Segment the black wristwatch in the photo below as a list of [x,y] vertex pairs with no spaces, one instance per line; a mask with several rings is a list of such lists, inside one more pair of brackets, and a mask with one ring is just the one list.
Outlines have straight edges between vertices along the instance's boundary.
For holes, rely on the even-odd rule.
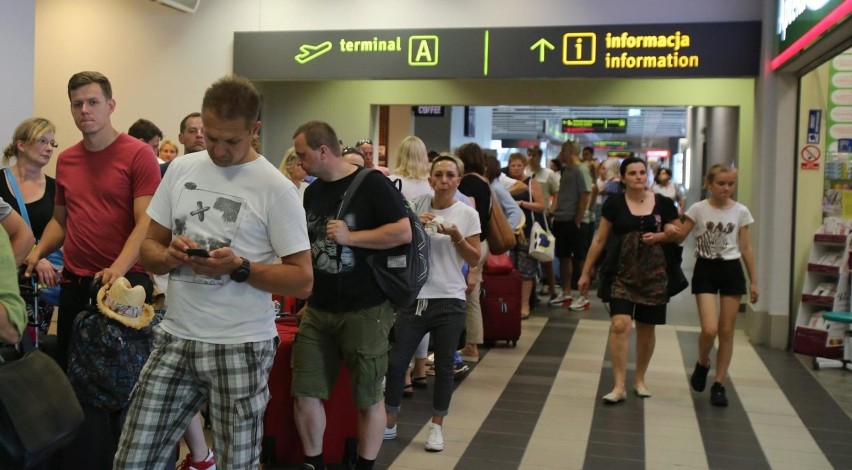
[[240,266],[229,275],[231,279],[236,282],[246,282],[250,275],[250,261],[242,257],[242,262]]

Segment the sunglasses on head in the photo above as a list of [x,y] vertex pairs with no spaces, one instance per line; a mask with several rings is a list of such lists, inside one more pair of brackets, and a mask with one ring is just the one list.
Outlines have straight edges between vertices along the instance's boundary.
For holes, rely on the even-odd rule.
[[356,147],[359,146],[366,144],[368,144],[372,145],[374,143],[369,139],[361,139],[356,142]]
[[352,153],[358,154],[362,157],[364,157],[365,156],[363,152],[359,149],[354,147],[352,147],[347,146],[342,149],[342,151],[341,155],[346,155]]

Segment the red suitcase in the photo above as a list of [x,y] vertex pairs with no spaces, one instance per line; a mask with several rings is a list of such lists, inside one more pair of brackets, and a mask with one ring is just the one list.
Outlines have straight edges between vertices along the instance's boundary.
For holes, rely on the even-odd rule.
[[[303,462],[304,457],[302,444],[295,425],[291,387],[292,378],[290,361],[292,352],[292,346],[297,330],[296,326],[286,321],[278,321],[277,326],[281,341],[268,381],[271,397],[265,412],[261,461],[266,465],[299,464]],[[352,398],[349,371],[343,366],[329,398],[324,404],[327,422],[323,440],[323,453],[326,463],[339,464],[357,459],[357,427],[358,413]]]
[[481,303],[484,331],[484,342],[491,345],[497,341],[506,341],[515,346],[521,334],[521,291],[522,279],[520,274],[517,270],[513,270],[509,273],[496,275],[484,273],[481,288]]

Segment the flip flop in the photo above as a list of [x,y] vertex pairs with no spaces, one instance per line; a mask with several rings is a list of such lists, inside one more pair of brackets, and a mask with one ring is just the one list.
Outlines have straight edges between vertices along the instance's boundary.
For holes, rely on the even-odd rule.
[[403,388],[403,396],[406,397],[411,397],[414,395],[413,384],[405,384]]
[[426,388],[428,387],[427,382],[427,378],[428,377],[425,376],[421,377],[412,377],[412,384],[414,388]]

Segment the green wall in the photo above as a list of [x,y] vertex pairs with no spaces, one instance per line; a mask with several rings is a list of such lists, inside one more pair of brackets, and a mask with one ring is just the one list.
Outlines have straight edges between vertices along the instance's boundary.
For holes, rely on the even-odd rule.
[[371,134],[372,119],[371,110],[373,105],[404,105],[425,104],[462,105],[591,105],[654,106],[736,106],[740,108],[739,138],[740,202],[751,206],[751,191],[748,184],[751,180],[754,142],[754,113],[755,85],[753,77],[729,79],[576,79],[554,80],[366,80],[257,82],[264,97],[263,122],[263,151],[273,163],[280,161],[284,152],[291,144],[292,133],[302,123],[315,119],[327,121],[334,127],[344,142],[350,142]]

